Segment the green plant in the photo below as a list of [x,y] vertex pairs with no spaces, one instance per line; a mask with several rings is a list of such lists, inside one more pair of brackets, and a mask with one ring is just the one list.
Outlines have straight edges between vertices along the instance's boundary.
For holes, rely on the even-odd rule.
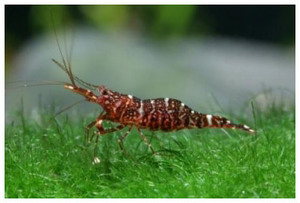
[[143,143],[135,130],[125,139],[124,146],[129,155],[124,155],[118,147],[117,140],[121,133],[115,133],[100,137],[98,153],[102,163],[96,165],[92,165],[92,146],[87,146],[84,142],[84,126],[91,120],[82,118],[73,120],[64,115],[58,120],[52,119],[50,125],[40,125],[26,118],[22,125],[7,124],[5,128],[5,198],[30,197],[73,197],[90,198],[99,197],[103,198],[114,197],[191,197],[210,198],[225,197],[229,198],[244,197],[274,197],[295,198],[295,109],[285,112],[273,109],[269,112],[257,112],[257,135],[253,136],[243,132],[231,130],[225,131],[217,129],[189,130],[167,133],[144,131],[158,154],[152,155],[147,146]]

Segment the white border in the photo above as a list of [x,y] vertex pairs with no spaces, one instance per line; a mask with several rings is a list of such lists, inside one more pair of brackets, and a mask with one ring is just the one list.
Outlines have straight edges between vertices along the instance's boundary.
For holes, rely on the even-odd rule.
[[[2,94],[1,105],[1,117],[0,126],[2,133],[0,140],[1,162],[1,166],[0,170],[1,172],[0,179],[1,177],[0,192],[0,202],[11,202],[20,201],[24,202],[43,201],[53,201],[70,202],[95,201],[116,202],[121,200],[127,202],[151,202],[155,201],[162,202],[178,201],[199,202],[217,202],[221,201],[230,202],[238,202],[242,201],[251,202],[270,202],[274,203],[281,202],[296,202],[296,199],[154,199],[156,200],[150,199],[93,199],[4,199],[4,189],[5,191],[4,182],[4,162],[5,158],[4,153],[5,138],[4,140],[5,130],[4,121],[5,109],[4,94]],[[109,1],[96,1],[88,0],[84,1],[74,0],[61,1],[57,0],[45,1],[27,1],[16,0],[12,1],[4,1],[1,8],[3,16],[1,23],[1,27],[4,28],[5,13],[4,12],[5,8],[5,4],[75,4],[198,4],[205,5],[222,4],[226,5],[231,4],[260,4],[258,5],[267,4],[296,4],[296,25],[299,20],[299,16],[297,13],[297,5],[296,0],[288,0],[284,1],[276,0],[267,0],[259,1],[260,0],[251,1],[247,0],[243,1],[238,0],[230,1],[220,0],[202,1],[197,0],[174,1],[168,0],[160,1],[162,0],[149,1],[151,0],[137,1],[138,0],[130,1],[111,0]],[[298,54],[297,49],[299,45],[298,41],[296,40],[296,106],[298,100],[299,102],[297,91],[300,83],[297,79],[300,79],[297,64]],[[2,61],[3,67],[5,66],[4,55],[4,29],[1,29],[2,45],[3,48],[1,57]],[[296,129],[300,121],[297,118],[299,118],[299,111],[296,107]],[[296,169],[299,162],[299,154],[296,146],[296,149]],[[0,76],[3,85],[5,80],[4,73]],[[299,31],[298,25],[296,28],[296,38],[297,39]],[[296,144],[299,148],[299,139],[296,139]],[[5,92],[4,85],[1,88],[3,93]],[[298,193],[298,187],[296,187],[296,198]],[[299,177],[296,176],[297,184],[299,181]],[[4,67],[1,69],[5,71]],[[297,136],[297,129],[296,134]]]

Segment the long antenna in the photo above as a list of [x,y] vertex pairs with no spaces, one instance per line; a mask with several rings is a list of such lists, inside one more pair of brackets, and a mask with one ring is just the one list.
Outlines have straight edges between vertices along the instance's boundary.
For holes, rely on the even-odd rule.
[[62,51],[58,38],[54,23],[53,13],[51,13],[51,18],[54,31],[56,43],[58,47],[63,64],[62,66],[60,63],[56,63],[56,64],[60,64],[59,67],[61,67],[68,75],[71,81],[72,85],[76,86],[73,76],[72,72],[71,67],[70,68],[65,60],[65,58]]
[[94,90],[99,86],[91,84],[84,81],[73,74],[71,66],[71,61],[73,49],[74,34],[72,38],[71,48],[69,52],[67,50],[67,46],[66,37],[64,33],[64,46],[66,58],[65,58],[59,42],[57,33],[54,24],[54,20],[52,12],[51,14],[51,18],[54,30],[55,38],[60,54],[62,60],[62,64],[57,61],[54,59],[51,60],[60,67],[63,71],[67,73],[70,79],[73,86],[77,86],[75,82],[76,81],[81,85],[92,90]]
[[[91,84],[84,81],[79,78],[73,74],[73,78],[79,83],[85,87],[89,88],[90,89],[94,90],[99,86]],[[68,73],[68,72],[61,63],[60,63],[54,59],[51,60],[60,67],[64,72]]]
[[78,101],[77,101],[67,106],[56,113],[55,114],[53,117],[54,118],[65,111],[80,103],[87,100],[84,100],[86,99]]
[[[41,86],[46,85],[44,86],[55,85],[60,85],[60,86],[65,84],[64,82],[58,81],[46,81],[30,80],[26,80],[28,81],[15,81],[5,82],[11,87],[6,88],[6,91],[14,90],[27,87]],[[25,84],[23,83],[25,82]],[[21,82],[21,86],[20,84]]]

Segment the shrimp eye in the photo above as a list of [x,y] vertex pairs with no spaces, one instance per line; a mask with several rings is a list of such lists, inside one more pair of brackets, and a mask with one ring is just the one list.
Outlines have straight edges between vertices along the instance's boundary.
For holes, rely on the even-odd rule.
[[102,95],[107,95],[108,94],[106,90],[103,90]]

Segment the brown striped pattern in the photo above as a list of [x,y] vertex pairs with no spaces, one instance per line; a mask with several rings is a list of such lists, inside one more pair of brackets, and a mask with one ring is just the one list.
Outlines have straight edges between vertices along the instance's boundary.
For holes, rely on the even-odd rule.
[[[124,127],[129,126],[127,132],[118,140],[121,150],[125,153],[122,141],[128,134],[135,125],[141,137],[154,155],[155,152],[150,143],[140,129],[149,129],[154,131],[158,130],[165,131],[171,131],[180,130],[186,128],[202,128],[206,127],[213,128],[223,128],[240,129],[252,133],[255,131],[245,125],[235,124],[223,117],[199,113],[193,110],[180,101],[175,99],[163,98],[142,100],[132,96],[123,94],[110,90],[104,86],[99,86],[98,89],[100,93],[100,96],[95,95],[92,91],[84,89],[75,85],[65,84],[64,87],[72,91],[85,97],[87,101],[96,103],[102,106],[104,111],[99,115],[97,119],[89,124],[86,128],[86,138],[88,142],[92,141],[95,134],[90,137],[89,134],[91,128],[96,126],[98,130],[94,148],[94,159],[93,164],[101,163],[98,157],[96,157],[96,149],[99,138],[99,134],[105,134],[123,129]],[[119,123],[119,126],[108,129],[104,129],[102,124],[103,120],[107,120]]]
[[250,132],[255,132],[250,127],[240,124],[235,124],[223,117],[199,113],[193,110],[178,100],[166,98],[150,99],[142,100],[136,97],[129,95],[121,94],[108,89],[104,86],[100,86],[99,89],[101,96],[98,96],[89,90],[68,84],[66,84],[65,88],[82,95],[89,101],[97,103],[101,105],[106,113],[100,118],[120,123],[125,126],[128,125],[134,125],[139,128],[148,129],[155,131],[157,130],[166,131],[180,130],[186,128],[202,128],[206,127],[213,128],[224,128],[239,129]]
[[194,111],[180,101],[175,99],[164,98],[150,99],[142,100],[136,97],[129,95],[121,94],[117,92],[110,90],[104,86],[100,86],[99,89],[101,96],[97,97],[96,101],[89,99],[96,97],[89,90],[85,90],[81,88],[76,90],[76,92],[89,98],[88,100],[97,103],[102,106],[106,114],[101,118],[119,123],[125,126],[128,125],[133,125],[139,128],[154,130],[169,131],[180,130],[186,128],[202,128],[206,127],[213,128],[235,128],[250,132],[255,132],[247,126],[235,124],[223,117],[215,116],[207,114],[202,114]]

